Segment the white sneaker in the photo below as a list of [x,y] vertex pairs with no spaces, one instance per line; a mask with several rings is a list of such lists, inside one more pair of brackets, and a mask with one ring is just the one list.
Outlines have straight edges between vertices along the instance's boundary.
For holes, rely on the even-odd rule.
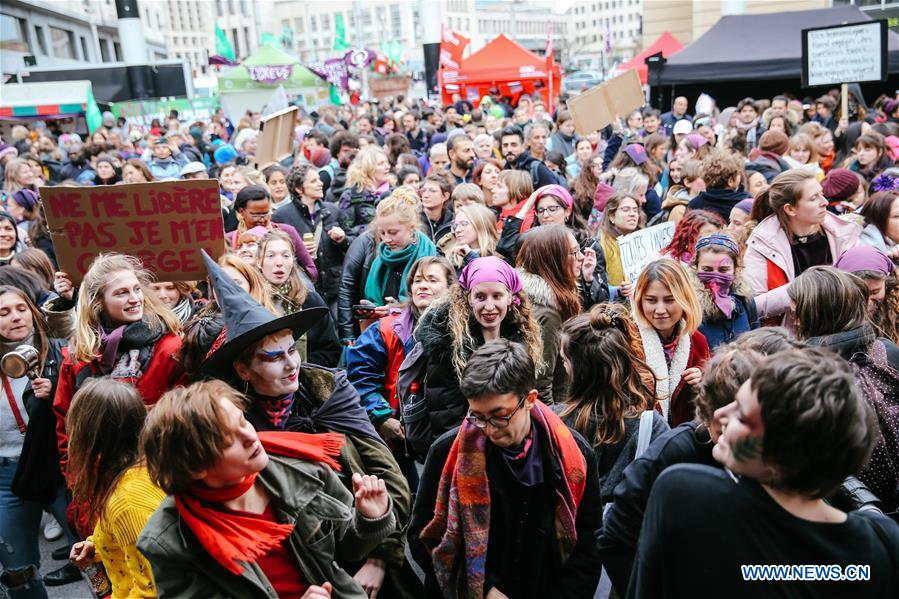
[[63,532],[56,519],[51,517],[47,523],[43,528],[43,536],[48,541],[54,541],[59,539],[63,536]]

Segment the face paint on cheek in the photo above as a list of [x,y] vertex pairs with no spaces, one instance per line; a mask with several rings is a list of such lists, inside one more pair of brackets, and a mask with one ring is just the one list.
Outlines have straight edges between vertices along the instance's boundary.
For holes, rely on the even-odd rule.
[[762,453],[762,440],[760,437],[748,436],[735,441],[731,445],[731,454],[736,462],[745,462],[760,458]]

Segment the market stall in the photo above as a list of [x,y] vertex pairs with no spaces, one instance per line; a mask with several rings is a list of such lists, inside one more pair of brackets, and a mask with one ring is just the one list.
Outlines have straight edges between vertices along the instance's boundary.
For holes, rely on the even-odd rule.
[[[482,48],[462,61],[458,73],[452,78],[444,76],[442,91],[443,103],[451,102],[452,94],[457,92],[472,102],[476,102],[487,93],[490,87],[497,86],[502,95],[515,98],[524,93],[532,94],[537,93],[548,102],[547,91],[550,84],[550,75],[544,58],[528,50],[504,35],[500,35]],[[558,95],[561,88],[562,71],[559,63],[552,62],[552,93],[554,97]]]
[[645,62],[646,58],[661,52],[664,57],[668,58],[675,54],[684,48],[683,44],[669,32],[665,31],[649,46],[628,61],[613,68],[611,75],[614,76],[623,73],[632,68],[636,70],[642,84],[646,86],[648,79],[648,71]]
[[48,121],[53,120],[60,121],[60,129],[67,132],[86,131],[83,118],[86,112],[92,82],[84,80],[62,82],[17,83],[3,84],[0,88],[0,131],[6,134],[13,125],[26,124],[30,121],[39,120]]

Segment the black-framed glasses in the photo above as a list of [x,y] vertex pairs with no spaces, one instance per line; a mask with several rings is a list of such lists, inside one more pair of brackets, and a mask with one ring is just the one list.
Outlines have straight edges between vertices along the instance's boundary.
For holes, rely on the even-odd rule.
[[550,214],[554,214],[558,211],[563,209],[563,207],[559,205],[551,205],[540,208],[536,208],[535,212],[539,217],[547,213]]
[[480,429],[484,429],[488,424],[498,429],[507,428],[511,420],[524,404],[528,396],[522,398],[513,412],[507,416],[495,416],[484,419],[475,415],[469,410],[465,418],[469,423]]

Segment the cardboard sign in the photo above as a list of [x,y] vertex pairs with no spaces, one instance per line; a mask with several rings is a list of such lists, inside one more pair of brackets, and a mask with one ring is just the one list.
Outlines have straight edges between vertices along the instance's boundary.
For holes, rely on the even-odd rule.
[[290,156],[293,151],[293,142],[297,120],[298,110],[296,105],[274,113],[262,118],[260,122],[260,133],[257,140],[257,151],[255,157],[256,164],[258,169],[263,169]]
[[617,239],[620,250],[621,260],[625,280],[635,282],[646,265],[656,256],[658,252],[670,242],[674,233],[675,223],[667,222],[622,236]]
[[625,117],[632,111],[643,106],[645,100],[639,77],[635,69],[630,69],[624,73],[592,88],[569,100],[567,104],[575,123],[576,130],[581,136],[603,128],[611,123],[618,117]]
[[56,186],[40,188],[40,196],[47,217],[51,238],[61,270],[67,273],[74,283],[80,282],[96,256],[101,253],[119,252],[137,256],[160,281],[199,280],[206,277],[206,271],[199,249],[204,249],[215,259],[225,252],[224,232],[218,184],[216,180],[190,180],[124,185],[85,187]]
[[886,20],[848,24],[833,27],[806,29],[802,31],[802,86],[806,87],[887,80],[888,60],[888,29]]

